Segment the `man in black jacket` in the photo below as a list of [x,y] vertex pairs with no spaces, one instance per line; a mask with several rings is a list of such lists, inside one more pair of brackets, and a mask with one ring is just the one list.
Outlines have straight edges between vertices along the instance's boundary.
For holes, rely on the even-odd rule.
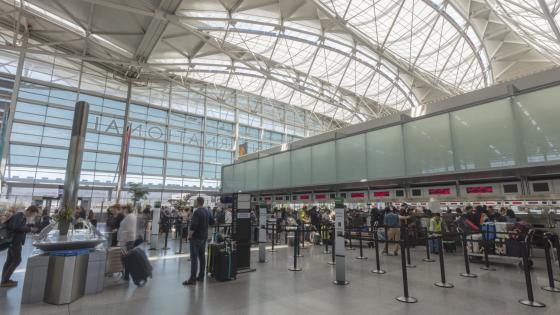
[[[204,281],[205,269],[206,265],[205,260],[206,241],[208,240],[208,229],[209,225],[214,225],[214,219],[210,210],[203,207],[205,198],[199,197],[196,200],[196,208],[193,213],[190,227],[188,237],[190,244],[191,271],[189,280],[183,282],[183,285],[194,285],[197,281],[201,282]],[[198,264],[200,261],[200,269]]]
[[13,287],[17,286],[17,282],[9,279],[21,262],[22,247],[25,243],[26,233],[37,231],[37,228],[30,228],[27,224],[27,222],[34,222],[35,216],[38,216],[39,210],[36,206],[32,205],[25,210],[25,212],[16,212],[8,221],[8,228],[12,234],[12,243],[9,249],[8,248],[7,258],[2,271],[2,276],[0,284],[0,287]]

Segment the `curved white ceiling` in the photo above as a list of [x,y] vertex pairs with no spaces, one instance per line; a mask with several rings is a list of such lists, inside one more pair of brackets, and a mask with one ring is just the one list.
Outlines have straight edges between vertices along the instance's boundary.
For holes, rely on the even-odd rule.
[[497,14],[525,40],[556,63],[560,65],[560,1],[555,0],[487,0]]

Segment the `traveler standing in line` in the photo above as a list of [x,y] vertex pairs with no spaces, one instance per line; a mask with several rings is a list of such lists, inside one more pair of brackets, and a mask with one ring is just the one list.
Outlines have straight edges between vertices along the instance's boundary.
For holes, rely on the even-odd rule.
[[442,236],[442,222],[440,213],[435,213],[433,217],[430,220],[429,229],[428,229],[431,235],[429,236],[435,237],[428,240],[430,252],[436,254],[440,253],[439,252],[439,247],[437,238]]
[[[190,278],[182,283],[184,285],[194,285],[197,281],[201,282],[204,281],[206,263],[205,262],[205,254],[206,244],[208,237],[208,231],[209,225],[214,225],[214,220],[209,209],[203,207],[204,205],[204,198],[198,197],[196,200],[196,208],[192,214],[190,229],[188,235],[188,239],[190,242],[190,251],[191,267]],[[200,268],[197,267],[200,262]]]
[[[391,211],[386,207],[386,213],[384,217],[384,226],[388,227],[388,231],[387,240],[396,242],[400,241],[400,233],[399,216],[396,212],[396,210]],[[398,250],[399,252],[400,247],[399,243],[394,243],[392,246],[392,252],[395,256],[398,255]]]
[[26,237],[26,233],[38,231],[36,227],[29,227],[26,222],[34,222],[35,218],[39,213],[39,209],[33,205],[27,208],[24,212],[17,212],[11,216],[7,223],[7,227],[12,237],[12,241],[8,250],[7,257],[2,272],[0,287],[13,287],[17,286],[17,282],[10,279],[12,275],[21,262],[22,248],[25,242]]
[[[121,247],[127,251],[131,250],[134,246],[135,241],[138,239],[137,228],[137,217],[133,209],[129,204],[123,207],[126,214],[124,218],[120,223],[118,230],[118,246]],[[129,270],[128,271],[125,265],[123,280],[128,281],[129,279]]]
[[89,222],[90,222],[92,226],[97,227],[97,224],[98,222],[93,211],[94,210],[89,210],[88,216],[87,218]]

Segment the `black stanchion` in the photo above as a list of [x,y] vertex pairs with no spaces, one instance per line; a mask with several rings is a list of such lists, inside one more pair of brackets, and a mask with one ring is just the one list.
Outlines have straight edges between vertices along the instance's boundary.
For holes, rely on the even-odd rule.
[[168,230],[165,234],[164,246],[163,250],[165,251],[171,249],[168,246],[168,238],[169,232]]
[[347,250],[355,250],[355,249],[352,245],[352,228],[350,228],[348,233],[349,241],[349,248],[348,246]]
[[[401,242],[401,256],[402,272],[403,286],[404,294],[405,295],[396,297],[396,300],[405,303],[415,303],[418,301],[416,298],[409,296],[408,287],[407,273],[406,260],[405,256],[406,254],[405,245],[403,241],[398,241]],[[400,229],[403,230],[405,229]]]
[[293,266],[287,269],[290,271],[300,271],[303,269],[297,265],[297,260],[299,249],[299,237],[298,233],[299,225],[294,232],[294,247],[293,262]]
[[327,226],[322,226],[321,230],[322,230],[321,236],[325,245],[325,249],[323,252],[323,254],[330,254],[331,252],[329,249],[328,238],[327,240],[327,235],[329,235],[328,229]]
[[285,225],[284,232],[285,243],[287,246],[288,242],[288,233]]
[[489,234],[487,229],[486,231],[483,232],[482,244],[484,248],[484,261],[485,265],[481,267],[480,268],[480,269],[490,271],[495,271],[496,269],[490,266],[490,264],[488,255],[489,249],[488,238]]
[[368,258],[363,255],[363,244],[362,233],[361,229],[358,233],[359,241],[359,251],[360,255],[355,259],[363,260],[367,260]]
[[272,227],[272,246],[270,250],[268,251],[271,252],[276,252],[275,247],[274,249],[275,243],[276,226],[276,224],[273,224]]
[[544,290],[550,292],[558,293],[560,292],[560,288],[555,287],[553,271],[551,258],[550,251],[552,248],[548,239],[548,238],[545,237],[545,247],[544,245],[546,263],[547,273],[549,284],[550,285],[541,287],[543,291]]
[[301,254],[301,249],[304,247],[300,247],[300,242],[303,243],[306,241],[304,240],[300,240],[300,232],[301,234],[302,239],[304,235],[303,233],[303,229],[300,230],[299,225],[298,225],[296,229],[297,249],[297,257],[303,257],[303,254]]
[[404,241],[406,252],[405,250],[407,263],[406,266],[408,268],[416,268],[416,266],[411,263],[411,259],[410,248],[408,238],[408,229],[406,226],[403,230],[405,231],[404,237]]
[[328,262],[329,265],[336,265],[335,254],[336,239],[335,234],[335,230],[334,226],[332,227],[333,233],[332,245],[331,256],[331,261]]
[[376,269],[371,271],[372,273],[377,274],[385,274],[386,272],[380,268],[379,246],[379,242],[378,238],[377,227],[374,231],[374,242],[375,249]]
[[182,250],[183,236],[183,231],[182,222],[179,226],[179,232],[178,230],[179,236],[179,250],[175,252],[177,253],[175,254],[182,254]]
[[386,226],[384,226],[385,236],[385,244],[383,253],[384,253],[388,255],[388,253],[389,243],[387,242],[389,237],[388,234],[388,227]]
[[426,228],[426,258],[423,259],[424,262],[435,262],[435,260],[430,257],[430,245],[429,243],[430,237]]
[[527,299],[523,299],[519,300],[519,303],[527,306],[536,307],[544,307],[546,306],[543,302],[535,301],[534,298],[532,284],[530,270],[528,254],[529,256],[529,245],[526,241],[523,246],[523,264],[526,283],[527,293]]
[[435,238],[438,243],[438,251],[440,268],[441,280],[442,281],[434,283],[435,286],[443,288],[454,288],[453,284],[446,282],[445,273],[444,257],[443,252],[443,241],[441,235],[439,238]]
[[476,274],[472,274],[470,271],[470,266],[468,254],[467,243],[467,238],[465,233],[462,233],[462,243],[464,257],[465,267],[465,273],[461,273],[460,276],[470,278],[476,278],[477,276]]

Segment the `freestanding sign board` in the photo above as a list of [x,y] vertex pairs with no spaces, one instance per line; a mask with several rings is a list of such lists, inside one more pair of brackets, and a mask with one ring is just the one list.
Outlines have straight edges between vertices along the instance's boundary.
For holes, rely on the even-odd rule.
[[336,272],[334,284],[342,285],[349,284],[345,277],[345,240],[344,236],[345,214],[345,210],[343,200],[338,197],[335,201],[335,250]]
[[233,237],[236,242],[237,260],[237,266],[239,270],[250,269],[250,257],[251,235],[251,221],[250,206],[251,198],[250,194],[235,194],[233,202],[233,212],[235,216],[235,220],[233,228]]
[[266,254],[267,234],[266,227],[268,218],[266,205],[262,204],[261,203],[259,210],[259,233],[258,237],[259,247],[259,262],[262,263],[266,262]]

